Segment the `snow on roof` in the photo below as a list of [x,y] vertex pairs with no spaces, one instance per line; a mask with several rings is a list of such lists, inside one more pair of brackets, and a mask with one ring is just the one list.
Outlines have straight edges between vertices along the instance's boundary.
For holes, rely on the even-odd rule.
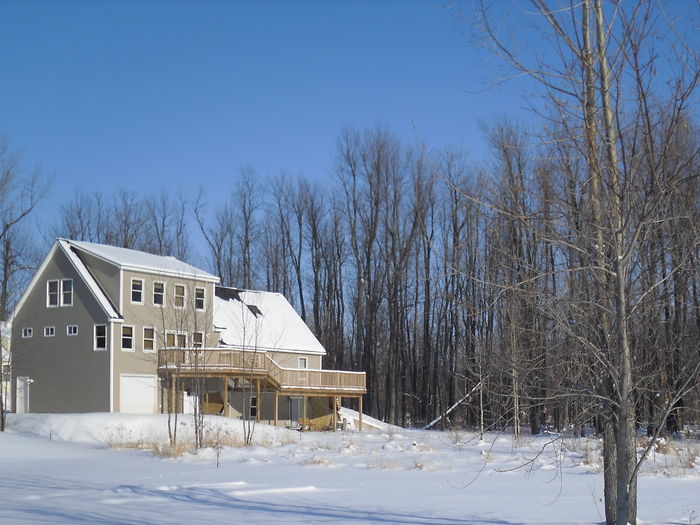
[[128,270],[144,271],[180,277],[189,277],[204,281],[219,282],[219,278],[212,274],[170,256],[160,256],[136,250],[101,244],[70,240],[63,240],[68,244],[84,252]]
[[122,317],[110,300],[81,260],[70,248],[70,241],[59,239],[57,242],[61,247],[68,258],[75,268],[107,315],[112,319],[118,320]]
[[244,290],[222,287],[217,287],[214,302],[214,324],[220,331],[220,339],[225,346],[255,350],[299,352],[324,355],[326,351],[285,297],[278,293]]

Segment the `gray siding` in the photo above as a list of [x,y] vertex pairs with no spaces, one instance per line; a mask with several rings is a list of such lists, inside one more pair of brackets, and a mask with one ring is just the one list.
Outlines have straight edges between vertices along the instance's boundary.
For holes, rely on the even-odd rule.
[[84,263],[118,310],[120,306],[119,300],[120,272],[118,267],[103,260],[78,250],[76,250],[77,255]]
[[[14,319],[12,331],[13,375],[13,392],[16,388],[16,376],[27,376],[33,379],[30,389],[30,412],[77,412],[110,411],[109,378],[110,369],[109,351],[93,351],[93,328],[95,324],[107,324],[107,316],[59,247],[48,263]],[[73,306],[46,307],[46,284],[49,279],[73,278]],[[78,336],[68,336],[66,332],[67,325],[78,325]],[[44,337],[45,326],[55,326],[55,337]],[[22,328],[33,328],[33,338],[22,338]]]

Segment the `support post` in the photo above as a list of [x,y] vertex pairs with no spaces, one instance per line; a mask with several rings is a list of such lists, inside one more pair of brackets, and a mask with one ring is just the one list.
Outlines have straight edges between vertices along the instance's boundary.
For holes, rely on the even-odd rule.
[[278,392],[279,391],[275,390],[274,395],[274,425],[277,426],[278,424],[279,408],[278,403],[279,395],[278,397]]
[[261,396],[260,381],[258,378],[256,381],[256,422],[260,422],[260,416],[262,404],[261,401]]
[[306,421],[307,417],[307,397],[305,396],[303,396],[303,417]]
[[363,398],[361,395],[359,398],[359,431],[362,431],[362,423],[363,405]]

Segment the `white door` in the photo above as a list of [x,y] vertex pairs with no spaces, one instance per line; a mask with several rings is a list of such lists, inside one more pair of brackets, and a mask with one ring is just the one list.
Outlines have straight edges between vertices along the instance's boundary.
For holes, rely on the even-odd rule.
[[16,378],[17,385],[16,386],[16,408],[15,406],[16,413],[25,413],[29,412],[29,388],[32,381],[28,376],[20,376]]
[[125,374],[120,375],[120,412],[125,413],[153,414],[157,412],[157,376],[153,375]]

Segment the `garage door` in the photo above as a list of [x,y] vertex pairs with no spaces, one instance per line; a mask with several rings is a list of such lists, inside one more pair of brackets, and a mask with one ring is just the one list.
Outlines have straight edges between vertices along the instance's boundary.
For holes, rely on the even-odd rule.
[[120,379],[120,412],[127,413],[134,413],[149,414],[156,413],[157,391],[157,376],[151,375],[121,374]]

